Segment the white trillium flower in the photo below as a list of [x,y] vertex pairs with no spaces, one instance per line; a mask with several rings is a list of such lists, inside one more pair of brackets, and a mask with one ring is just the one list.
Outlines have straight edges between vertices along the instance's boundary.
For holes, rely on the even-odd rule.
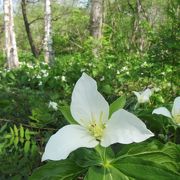
[[60,76],[54,76],[54,79],[58,80],[59,78],[60,80]]
[[125,71],[129,69],[127,68],[129,67],[125,66],[121,69],[121,71]]
[[104,81],[105,79],[105,77],[103,75],[100,79],[100,81]]
[[134,91],[132,92],[136,95],[138,102],[139,103],[145,103],[150,101],[150,97],[152,94],[152,90],[148,88],[147,89],[141,92],[138,92]]
[[58,109],[58,104],[55,102],[50,101],[48,107],[54,109],[56,112]]
[[41,72],[44,74],[48,73],[47,72],[47,70],[43,70],[42,68]]
[[118,74],[119,76],[120,72],[118,69],[116,73],[117,74]]
[[179,125],[180,125],[180,96],[178,97],[176,97],[173,104],[172,110],[171,112],[166,108],[164,107],[160,107],[153,110],[152,114],[156,114],[165,116],[170,118],[176,123]]
[[41,86],[43,86],[41,85],[43,84],[41,80],[38,85]]
[[41,76],[39,74],[35,77],[38,79],[41,79]]
[[125,110],[121,109],[113,113],[109,120],[109,106],[107,102],[102,95],[98,92],[97,87],[96,81],[87,75],[88,74],[83,73],[81,77],[77,82],[74,88],[72,95],[72,99],[70,107],[71,113],[73,117],[79,125],[75,124],[67,125],[60,129],[53,135],[50,138],[45,148],[45,151],[42,157],[42,161],[47,160],[59,160],[66,159],[71,152],[81,147],[92,148],[96,147],[99,144],[104,147],[107,147],[115,143],[129,144],[133,142],[141,142],[153,136],[153,133],[147,129],[145,124],[139,119],[134,115],[130,113]]
[[47,73],[49,72],[45,73],[44,72],[43,77],[48,77],[49,74]]
[[79,71],[84,72],[85,70],[85,68],[83,68]]
[[148,65],[146,61],[142,64],[141,63],[141,67],[147,67]]
[[65,76],[61,76],[61,79],[64,83],[66,81],[66,77]]

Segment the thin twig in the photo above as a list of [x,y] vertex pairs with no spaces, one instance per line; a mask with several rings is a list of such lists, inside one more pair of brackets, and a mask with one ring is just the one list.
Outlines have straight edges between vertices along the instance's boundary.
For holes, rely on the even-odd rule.
[[2,122],[5,122],[12,123],[24,126],[25,127],[36,129],[42,130],[55,131],[58,129],[52,128],[45,128],[37,127],[26,124],[21,123],[17,123],[17,122],[13,120],[3,119],[0,118],[1,123]]

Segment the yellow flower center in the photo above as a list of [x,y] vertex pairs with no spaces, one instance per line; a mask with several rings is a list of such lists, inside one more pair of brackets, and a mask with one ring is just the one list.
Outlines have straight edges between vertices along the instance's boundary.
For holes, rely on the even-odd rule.
[[89,126],[88,127],[89,132],[98,140],[100,141],[102,137],[103,133],[104,130],[106,126],[105,127],[105,122],[104,124],[102,120],[103,118],[103,111],[102,113],[101,111],[100,116],[98,120],[96,120],[94,115],[92,113],[92,119]]

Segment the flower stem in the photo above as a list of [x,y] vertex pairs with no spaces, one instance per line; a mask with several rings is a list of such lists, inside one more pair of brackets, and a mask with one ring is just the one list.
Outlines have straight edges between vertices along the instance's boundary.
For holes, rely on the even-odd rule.
[[102,147],[99,145],[95,147],[96,152],[97,151],[101,158],[104,164],[106,161],[106,148]]

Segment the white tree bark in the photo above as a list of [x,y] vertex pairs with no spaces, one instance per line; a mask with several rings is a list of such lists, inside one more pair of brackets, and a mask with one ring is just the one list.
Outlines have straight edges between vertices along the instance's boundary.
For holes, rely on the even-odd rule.
[[14,68],[19,66],[19,62],[18,58],[16,42],[14,28],[13,10],[13,7],[12,0],[4,0],[4,18],[5,36],[5,49],[7,61],[8,67],[10,69]]
[[91,2],[91,6],[90,23],[90,33],[92,37],[93,37],[95,42],[94,44],[94,48],[92,50],[93,55],[96,57],[98,57],[99,52],[101,47],[102,28],[103,20],[103,4],[104,0],[92,0]]
[[90,24],[91,28],[90,26],[90,32],[93,38],[94,37],[96,39],[100,39],[102,35],[102,29],[103,13],[103,0],[92,0],[91,3],[92,3],[91,6],[91,11]]
[[45,62],[50,63],[52,62],[53,58],[52,40],[52,34],[51,19],[51,0],[45,0],[45,19],[44,17],[45,21],[45,31],[44,46],[44,54]]

